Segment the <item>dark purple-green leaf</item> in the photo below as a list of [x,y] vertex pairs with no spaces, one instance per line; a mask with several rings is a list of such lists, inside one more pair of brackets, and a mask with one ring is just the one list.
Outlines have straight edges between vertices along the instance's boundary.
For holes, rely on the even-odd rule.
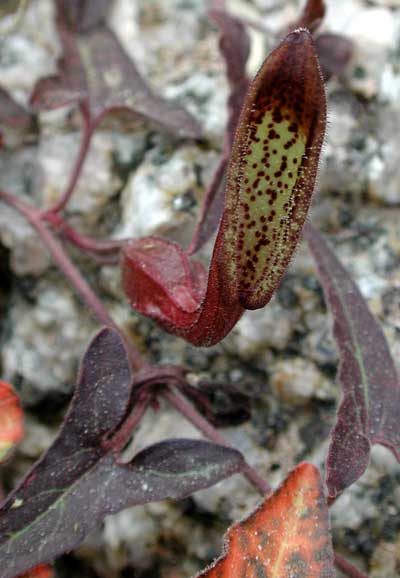
[[105,26],[98,26],[81,35],[72,33],[63,26],[59,26],[59,33],[63,48],[63,56],[59,63],[59,71],[57,75],[41,79],[36,85],[31,97],[31,106],[37,111],[53,109],[77,102],[86,107],[93,123],[99,123],[106,114],[119,112],[142,117],[155,122],[169,131],[183,137],[196,138],[200,136],[201,130],[195,119],[181,107],[158,96],[152,91],[139,73],[133,61],[124,51],[114,34]]
[[327,484],[330,496],[335,497],[359,478],[365,470],[369,462],[370,448],[371,444],[381,444],[389,448],[400,462],[400,382],[384,333],[370,311],[358,288],[325,240],[312,226],[308,225],[305,230],[305,235],[316,262],[320,280],[334,321],[333,332],[339,350],[340,360],[338,378],[343,390],[343,398],[339,407],[336,424],[333,429],[327,462]]
[[67,478],[66,467],[73,474],[63,487],[53,488],[51,479],[34,493],[29,491],[29,478],[25,483],[27,487],[24,492],[18,491],[2,510],[0,520],[0,578],[11,578],[37,564],[51,559],[76,547],[107,515],[115,513],[127,507],[167,499],[181,499],[197,491],[208,487],[240,471],[243,465],[242,455],[236,450],[204,441],[179,439],[161,442],[143,450],[128,464],[120,464],[112,453],[92,452],[90,456],[82,449],[82,459],[77,459],[77,466],[65,462],[60,455],[58,467]]
[[58,438],[1,506],[0,513],[0,578],[12,578],[38,564],[49,561],[64,552],[73,549],[108,514],[114,513],[126,507],[166,498],[179,499],[208,486],[241,470],[243,457],[235,450],[198,440],[169,440],[143,450],[128,464],[119,464],[119,456],[110,450],[107,442],[124,418],[131,394],[132,376],[124,345],[117,332],[105,328],[94,338],[84,358],[76,391],[70,408]]

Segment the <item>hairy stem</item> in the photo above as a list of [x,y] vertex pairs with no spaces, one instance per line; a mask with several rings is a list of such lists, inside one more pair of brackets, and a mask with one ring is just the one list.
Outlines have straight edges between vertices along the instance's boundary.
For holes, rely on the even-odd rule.
[[[42,220],[40,211],[34,208],[17,198],[3,191],[0,191],[0,199],[16,209],[19,213],[23,215],[36,231],[51,255],[55,263],[85,303],[101,323],[120,332],[120,330],[111,317],[102,302],[83,277],[80,272],[69,257],[62,246],[54,236]],[[129,352],[131,361],[136,370],[143,367],[147,364],[136,349],[125,339]]]
[[[208,438],[216,443],[230,447],[232,447],[226,439],[183,397],[171,388],[164,391],[163,396],[169,404],[179,411],[182,415]],[[260,494],[264,496],[271,493],[272,489],[268,482],[262,478],[254,468],[245,461],[245,466],[242,471],[243,474],[254,487],[258,490]]]
[[65,190],[57,201],[42,213],[45,215],[48,213],[57,213],[63,210],[69,201],[75,189],[80,176],[85,161],[87,157],[95,127],[92,123],[88,112],[82,104],[81,108],[82,118],[82,133],[81,142],[76,161],[67,186]]

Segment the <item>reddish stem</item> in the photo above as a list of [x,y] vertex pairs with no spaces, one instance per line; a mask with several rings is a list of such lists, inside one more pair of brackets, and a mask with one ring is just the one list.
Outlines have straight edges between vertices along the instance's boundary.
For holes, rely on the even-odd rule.
[[335,565],[340,571],[350,578],[368,578],[368,576],[359,570],[352,564],[341,556],[336,553],[334,555]]
[[65,221],[61,216],[52,212],[46,212],[41,215],[41,218],[49,223],[54,227],[71,243],[80,249],[87,252],[93,253],[106,254],[115,253],[119,251],[125,242],[124,240],[100,239],[94,239],[79,232]]
[[[172,389],[166,389],[163,393],[163,397],[191,423],[209,439],[217,443],[225,446],[232,447],[226,439],[184,398]],[[258,490],[260,494],[264,496],[271,493],[272,489],[268,482],[261,477],[256,470],[245,461],[245,465],[242,471],[243,474],[254,487]]]
[[73,170],[71,174],[69,182],[65,190],[57,201],[42,213],[44,216],[50,213],[57,213],[63,210],[69,201],[75,189],[90,147],[91,140],[94,132],[95,126],[92,122],[89,114],[85,106],[81,104],[82,126],[82,131],[81,142],[79,150]]
[[145,395],[137,400],[131,413],[123,423],[121,427],[117,432],[105,445],[106,449],[111,449],[117,452],[121,452],[128,442],[134,430],[136,429],[147,410],[152,400],[152,395]]
[[[212,179],[204,195],[203,203],[201,208],[200,215],[191,239],[190,244],[186,252],[189,255],[193,255],[208,239],[215,232],[211,229],[208,235],[204,236],[204,224],[210,211],[210,208],[214,200],[219,193],[219,189],[221,185],[226,169],[229,158],[230,151],[225,150],[222,154]],[[215,225],[215,229],[218,225],[218,220]]]
[[[102,302],[91,288],[69,257],[62,246],[43,222],[41,218],[41,212],[28,204],[3,191],[0,191],[0,198],[23,215],[36,231],[51,255],[56,264],[82,299],[92,311],[97,319],[103,324],[120,332],[120,330],[111,317]],[[146,363],[136,349],[125,339],[133,366],[137,369],[144,367]]]

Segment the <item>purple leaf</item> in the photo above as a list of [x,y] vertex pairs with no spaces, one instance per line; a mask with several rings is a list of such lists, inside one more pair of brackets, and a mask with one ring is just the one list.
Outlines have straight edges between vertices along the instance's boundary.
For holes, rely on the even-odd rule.
[[31,105],[37,111],[53,109],[74,103],[79,103],[87,109],[93,125],[99,123],[105,115],[114,112],[123,112],[131,115],[140,116],[157,123],[167,130],[183,137],[198,138],[201,132],[198,123],[182,108],[154,94],[139,73],[134,63],[124,51],[113,33],[105,26],[99,26],[81,35],[73,34],[63,26],[59,26],[59,33],[63,48],[63,56],[59,63],[59,74],[42,79],[37,83],[31,97]]
[[342,72],[350,60],[353,50],[353,44],[351,40],[341,35],[333,33],[326,33],[318,34],[318,29],[326,13],[326,6],[323,0],[308,0],[299,19],[288,28],[291,30],[301,27],[306,27],[314,34],[316,48],[324,80],[328,81],[332,76],[336,76]]
[[327,484],[331,498],[335,497],[359,478],[365,470],[368,464],[371,444],[379,443],[389,448],[400,462],[400,382],[384,333],[370,311],[358,288],[324,239],[312,226],[308,225],[305,230],[305,234],[316,263],[321,283],[334,320],[333,331],[340,355],[340,362],[338,378],[343,390],[343,398],[338,410],[337,421],[333,429],[327,462]]
[[239,471],[243,464],[242,455],[235,450],[198,440],[167,440],[143,450],[128,464],[118,462],[119,455],[109,449],[110,445],[106,443],[125,415],[131,393],[132,375],[123,342],[115,331],[104,329],[95,337],[84,358],[75,395],[59,436],[50,448],[5,501],[0,510],[0,578],[12,578],[38,564],[51,560],[62,553],[75,547],[109,514],[117,512],[126,507],[164,499],[180,499]]
[[324,17],[326,12],[326,8],[324,0],[307,0],[299,19],[288,29],[291,30],[304,27],[307,28],[312,32],[316,32],[315,31],[319,26]]
[[62,107],[78,102],[82,103],[87,101],[88,93],[85,71],[82,65],[78,48],[73,35],[64,28],[59,27],[58,31],[63,50],[63,54],[58,63],[59,74],[41,79],[36,84],[30,98],[31,107],[37,112],[56,109]]
[[39,563],[50,560],[66,551],[72,550],[108,515],[133,506],[168,499],[181,499],[197,491],[208,487],[223,479],[241,471],[244,460],[238,451],[206,441],[180,439],[161,442],[143,450],[128,464],[120,464],[112,453],[80,458],[80,467],[62,460],[62,456],[58,456],[58,466],[66,475],[65,468],[73,468],[71,477],[61,487],[53,488],[53,479],[42,479],[42,486],[30,492],[29,478],[7,503],[0,513],[0,578],[11,578]]
[[333,76],[337,76],[343,71],[351,59],[353,51],[353,44],[350,39],[341,35],[333,33],[325,33],[319,35],[316,40],[316,47],[323,75],[325,80],[329,80]]

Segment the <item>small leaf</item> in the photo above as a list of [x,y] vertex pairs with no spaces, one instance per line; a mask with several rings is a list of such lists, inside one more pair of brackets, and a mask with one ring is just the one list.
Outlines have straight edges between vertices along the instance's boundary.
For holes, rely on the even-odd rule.
[[323,492],[319,471],[311,464],[303,463],[298,466],[274,494],[266,499],[263,504],[245,520],[233,526],[228,532],[226,538],[225,553],[207,570],[200,574],[197,578],[334,578],[333,554],[329,530],[328,512]]
[[15,447],[22,439],[24,435],[23,414],[20,404],[19,399],[11,385],[3,381],[0,381],[0,464],[4,462],[9,458]]
[[243,457],[236,450],[197,440],[169,440],[150,447],[137,454],[129,464],[119,463],[119,456],[110,449],[109,439],[125,416],[132,390],[132,376],[125,348],[120,336],[114,330],[104,329],[94,338],[83,360],[78,385],[70,408],[58,438],[1,506],[0,513],[0,578],[12,578],[38,564],[48,561],[78,545],[108,514],[115,513],[126,507],[164,499],[179,499],[208,486],[243,469]]
[[[253,309],[262,307],[270,300],[295,250],[311,201],[325,126],[326,109],[324,88],[311,35],[305,30],[299,30],[290,34],[266,60],[248,91],[238,125],[229,168],[224,211],[214,248],[206,289],[201,293],[202,283],[196,283],[188,276],[182,286],[183,270],[190,271],[191,267],[186,255],[180,254],[180,266],[175,272],[167,264],[167,242],[151,238],[151,248],[146,250],[146,240],[128,242],[123,250],[123,281],[124,289],[133,307],[159,321],[168,331],[182,336],[195,345],[209,346],[217,343],[226,336],[243,313],[244,308]],[[180,294],[185,286],[187,296],[191,291],[194,283],[198,296],[192,311],[180,306],[181,313],[177,312],[177,300],[170,297],[174,284],[178,286]],[[149,270],[157,271],[157,286],[153,285],[154,291],[148,291]],[[157,262],[150,264],[161,248],[164,252],[164,265]],[[173,251],[175,259],[179,251],[175,245]],[[138,242],[146,252],[137,251]]]
[[349,63],[353,53],[353,44],[351,40],[345,36],[333,33],[325,33],[319,35],[315,41],[322,72],[325,80],[327,81],[332,77],[341,74],[348,64]]
[[76,103],[82,103],[87,101],[88,97],[88,90],[85,72],[81,62],[79,51],[74,36],[65,28],[59,27],[58,31],[63,50],[63,53],[58,62],[58,74],[40,79],[36,84],[30,98],[30,103],[33,110],[37,112],[55,109]]
[[364,472],[368,464],[371,444],[378,443],[388,447],[400,462],[400,382],[384,333],[370,311],[358,288],[325,240],[312,226],[308,224],[305,234],[317,266],[319,277],[334,321],[333,332],[338,347],[340,358],[338,378],[343,390],[343,398],[338,410],[336,424],[333,429],[327,462],[327,484],[330,496],[335,497],[359,478]]
[[324,0],[307,0],[300,17],[296,22],[291,28],[308,28],[312,33],[318,28],[322,21],[326,13],[326,6]]
[[75,34],[62,25],[58,29],[63,48],[63,56],[59,63],[59,74],[39,80],[31,96],[31,106],[37,111],[52,109],[75,103],[83,104],[87,107],[93,124],[99,123],[105,115],[114,112],[121,112],[146,118],[157,123],[166,129],[183,137],[198,138],[201,132],[198,123],[182,108],[155,95],[140,75],[134,63],[124,51],[113,33],[105,26],[98,26],[89,30],[83,35]]

